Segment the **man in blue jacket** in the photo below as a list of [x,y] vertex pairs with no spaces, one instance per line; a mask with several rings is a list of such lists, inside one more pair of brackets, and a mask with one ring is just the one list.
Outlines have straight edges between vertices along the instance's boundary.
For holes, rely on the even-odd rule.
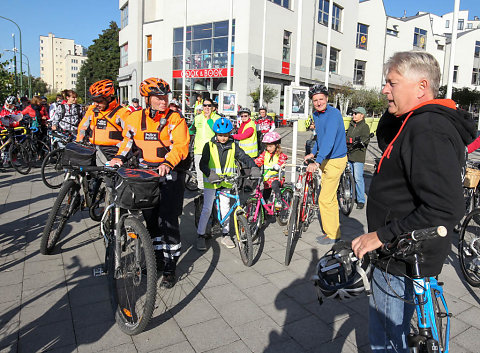
[[321,187],[318,204],[319,204],[322,227],[325,233],[323,238],[318,241],[322,244],[334,244],[340,237],[339,213],[337,197],[336,196],[340,178],[346,166],[347,160],[347,152],[345,130],[342,116],[339,110],[328,105],[328,89],[324,86],[320,84],[316,84],[309,89],[309,96],[313,103],[314,111],[313,116],[317,138],[317,142],[314,146],[311,154],[305,156],[305,159],[312,159],[316,153],[315,163],[311,163],[306,170],[314,173],[319,167],[322,172]]

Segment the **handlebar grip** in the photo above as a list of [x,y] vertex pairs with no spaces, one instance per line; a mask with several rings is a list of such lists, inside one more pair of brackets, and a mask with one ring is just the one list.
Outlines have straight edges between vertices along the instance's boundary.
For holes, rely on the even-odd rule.
[[433,239],[439,237],[445,237],[447,234],[447,229],[443,226],[439,226],[437,227],[433,227],[420,230],[412,231],[411,236],[412,240],[416,241],[416,242],[425,240],[429,239]]
[[117,170],[118,169],[117,167],[103,166],[81,166],[83,167],[78,167],[79,170],[83,172],[89,172],[106,171],[111,171],[113,172]]

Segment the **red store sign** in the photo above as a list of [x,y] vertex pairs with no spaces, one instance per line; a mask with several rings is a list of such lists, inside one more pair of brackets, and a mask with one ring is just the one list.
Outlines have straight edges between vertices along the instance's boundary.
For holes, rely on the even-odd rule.
[[[227,77],[228,68],[212,68],[210,69],[209,69],[186,70],[186,77],[189,78],[210,78]],[[183,76],[183,70],[173,70],[173,78],[182,78]],[[231,75],[229,76],[233,76],[233,68],[231,68]]]

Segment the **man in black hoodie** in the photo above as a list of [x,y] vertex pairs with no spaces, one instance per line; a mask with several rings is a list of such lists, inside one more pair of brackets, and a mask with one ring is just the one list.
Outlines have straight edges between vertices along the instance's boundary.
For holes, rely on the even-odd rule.
[[[409,331],[409,324],[414,312],[412,282],[406,276],[411,276],[410,265],[400,260],[386,259],[381,247],[405,232],[442,225],[448,229],[447,237],[423,242],[422,262],[420,269],[422,276],[434,276],[440,273],[448,252],[454,225],[461,219],[464,209],[461,170],[465,163],[465,146],[472,141],[476,133],[475,127],[469,116],[457,110],[454,101],[434,99],[438,93],[440,78],[440,69],[435,57],[425,52],[397,52],[385,65],[386,83],[382,91],[388,98],[388,110],[382,118],[377,131],[384,152],[370,186],[367,204],[368,233],[353,240],[352,247],[356,255],[362,258],[367,252],[377,250],[380,259],[374,263],[372,283],[373,295],[370,300],[369,335],[372,352],[408,352],[406,340]],[[397,295],[403,298],[408,304],[397,298]]]

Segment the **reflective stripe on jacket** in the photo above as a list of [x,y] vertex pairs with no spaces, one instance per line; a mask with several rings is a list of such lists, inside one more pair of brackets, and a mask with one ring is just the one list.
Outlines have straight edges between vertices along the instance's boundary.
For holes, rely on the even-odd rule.
[[[210,154],[209,167],[211,172],[213,171],[220,176],[229,176],[233,175],[236,171],[235,156],[235,150],[236,146],[234,142],[231,146],[231,149],[228,150],[227,157],[224,167],[222,171],[220,160],[219,153],[217,145],[214,142],[210,141],[208,143],[210,150]],[[211,184],[208,180],[208,178],[203,175],[204,181],[204,187],[211,189],[217,189],[222,187],[227,188],[231,188],[232,184],[226,182],[222,182],[217,184]]]
[[256,127],[254,122],[250,120],[244,127],[244,131],[245,130],[249,128],[253,128],[254,132],[251,136],[243,140],[239,140],[239,145],[245,152],[245,153],[251,157],[255,157],[258,155],[257,134],[255,133],[256,129]]

